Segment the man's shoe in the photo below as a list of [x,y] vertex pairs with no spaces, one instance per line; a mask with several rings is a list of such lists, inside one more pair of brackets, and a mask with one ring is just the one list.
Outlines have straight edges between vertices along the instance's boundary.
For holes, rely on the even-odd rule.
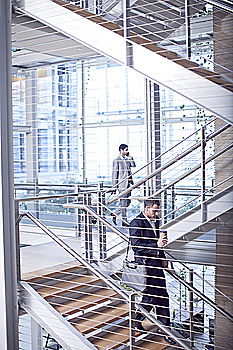
[[177,342],[170,337],[166,335],[164,335],[164,332],[160,329],[159,329],[155,332],[159,335],[161,335],[161,336],[165,341],[171,345],[175,345],[176,343]]
[[146,333],[146,331],[144,327],[143,327],[141,322],[137,321],[135,323],[135,330],[141,332],[142,333]]
[[164,337],[163,335],[163,339],[168,343],[171,345],[175,345],[176,343],[177,342],[170,337],[165,335]]
[[122,226],[128,227],[129,226],[129,222],[125,220],[123,221],[122,222]]
[[113,213],[111,213],[110,216],[112,216],[112,221],[116,226],[117,224],[117,218],[115,214]]

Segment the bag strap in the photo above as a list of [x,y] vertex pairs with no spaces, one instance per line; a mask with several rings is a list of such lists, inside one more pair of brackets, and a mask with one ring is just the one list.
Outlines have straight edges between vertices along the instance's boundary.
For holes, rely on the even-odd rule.
[[130,240],[129,239],[128,244],[126,254],[125,260],[128,260],[129,248],[130,244]]

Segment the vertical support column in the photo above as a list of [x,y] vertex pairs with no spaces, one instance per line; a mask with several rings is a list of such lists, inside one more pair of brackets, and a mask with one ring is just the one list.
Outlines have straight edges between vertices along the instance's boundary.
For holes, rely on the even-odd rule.
[[21,277],[21,272],[20,255],[20,237],[19,226],[20,222],[19,213],[19,202],[15,201],[15,228],[16,246],[16,254],[17,272],[17,281],[20,281]]
[[[194,325],[193,321],[194,309],[193,307],[194,303],[194,298],[193,291],[191,290],[189,290],[189,305],[190,323],[190,347],[192,348],[194,344]],[[193,287],[193,270],[190,270],[189,273],[189,282],[191,287]]]
[[130,0],[123,0],[123,14],[124,32],[124,36],[126,43],[126,65],[132,67],[133,67],[133,47],[131,43],[129,42],[130,36]]
[[31,349],[34,350],[41,350],[43,349],[42,334],[42,329],[40,325],[32,318],[31,319],[31,345],[32,343]]
[[175,189],[174,184],[171,188],[171,211],[172,209],[171,219],[174,219],[175,217],[175,211],[174,213],[175,207]]
[[[100,260],[102,260],[106,259],[107,255],[106,238],[106,227],[103,223],[98,220],[98,227],[99,247],[99,254]],[[100,217],[105,218],[105,207],[104,209],[105,201],[105,195],[103,191],[103,183],[99,183],[101,184],[98,184],[98,193],[97,212]]]
[[166,224],[167,222],[167,190],[165,190],[162,194],[163,198],[162,203],[163,209],[162,216],[163,224]]
[[82,124],[82,155],[83,159],[82,164],[82,169],[83,177],[82,182],[85,183],[86,179],[86,149],[85,130],[85,71],[84,62],[82,62],[81,68],[82,72],[81,77],[82,75],[82,89],[81,93],[82,107],[82,118],[81,116]]
[[186,38],[186,55],[187,59],[190,59],[191,57],[191,30],[190,13],[190,0],[185,0],[185,20]]
[[[36,70],[32,70],[27,76],[25,82],[25,89],[26,111],[26,125],[30,128],[31,132],[26,134],[26,154],[27,182],[35,185],[38,180],[38,158],[37,135],[37,95],[36,74]],[[36,216],[38,207],[35,207],[39,204],[35,201],[36,202],[28,202],[27,205],[29,211],[34,212]],[[34,191],[29,190],[27,194],[36,195]]]
[[[152,171],[152,166],[151,162],[152,158],[152,139],[151,120],[151,81],[147,79],[145,79],[145,88],[146,94],[145,98],[146,104],[145,108],[146,112],[146,123],[147,143],[147,164],[148,162],[147,171],[147,175],[149,175]],[[150,188],[149,181],[147,181],[145,185],[146,185],[147,189],[147,194],[149,197],[150,193]]]
[[16,255],[16,246],[14,220],[14,202],[13,198],[14,194],[13,185],[13,143],[12,112],[11,81],[11,0],[0,1],[0,77],[1,75],[0,84],[0,281],[1,279],[0,288],[1,312],[0,323],[0,339],[1,349],[9,349],[15,350],[19,349],[18,332],[18,316],[17,293],[17,278]]
[[[39,201],[36,200],[35,203],[35,215],[39,220],[40,214]],[[38,178],[35,178],[34,185],[34,189],[35,187],[34,194],[36,198],[39,194]]]
[[102,4],[103,6],[102,0],[96,0],[96,13],[97,15],[101,15],[102,11]]
[[135,348],[135,321],[134,321],[136,317],[135,299],[135,293],[131,293],[129,296],[129,321],[130,339],[129,348],[130,350],[134,350]]
[[[92,224],[91,217],[89,213],[85,211],[84,216],[84,229],[85,249],[85,255],[86,259],[88,262],[92,262],[93,260],[93,249],[92,230]],[[91,206],[91,196],[89,193],[85,193],[84,196],[83,204],[89,206]]]
[[[147,139],[147,163],[149,163],[147,170],[148,175],[157,169],[161,166],[161,160],[160,156],[161,152],[160,122],[160,98],[159,85],[153,83],[147,79],[146,82],[146,117]],[[156,178],[152,178],[148,183],[149,190],[148,191],[150,195],[161,188],[161,174],[157,174]]]
[[[81,236],[81,210],[79,209],[75,209],[76,219],[76,231],[75,235],[76,237]],[[75,185],[75,193],[80,193],[80,187],[77,185]],[[77,202],[79,202],[79,197],[77,197]]]
[[[161,145],[160,124],[160,89],[158,84],[153,83],[153,98],[152,102],[153,106],[153,116],[154,136],[154,152],[153,156],[155,160],[155,170],[161,167],[161,156],[160,158],[161,151]],[[161,173],[160,173],[156,175],[155,185],[155,189],[156,191],[161,189]]]
[[205,171],[206,173],[205,156],[205,148],[206,144],[205,137],[205,129],[202,125],[201,132],[201,208],[202,222],[204,222],[208,219],[207,218],[206,204],[204,203],[206,195],[205,196],[206,186],[206,176]]

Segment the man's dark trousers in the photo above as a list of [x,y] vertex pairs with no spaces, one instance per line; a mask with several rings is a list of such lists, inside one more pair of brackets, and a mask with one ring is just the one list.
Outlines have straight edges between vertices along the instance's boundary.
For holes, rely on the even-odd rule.
[[[169,300],[169,296],[166,289],[166,283],[164,273],[162,269],[157,267],[151,266],[147,266],[147,287],[143,293],[143,297],[140,305],[149,313],[155,305],[156,309],[157,319],[167,326],[170,326],[170,319]],[[136,313],[136,320],[141,321],[146,317],[140,313]]]

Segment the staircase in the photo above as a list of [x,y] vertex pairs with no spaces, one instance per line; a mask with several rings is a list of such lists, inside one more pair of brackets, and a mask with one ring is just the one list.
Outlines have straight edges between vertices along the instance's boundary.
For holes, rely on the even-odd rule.
[[33,18],[38,20],[68,37],[81,43],[101,53],[122,64],[128,64],[126,42],[131,45],[131,68],[132,68],[158,83],[163,85],[182,95],[232,124],[233,106],[232,92],[233,88],[232,83],[224,79],[218,74],[205,69],[194,62],[183,58],[175,53],[158,46],[154,42],[131,30],[127,38],[124,37],[124,28],[113,22],[93,14],[79,7],[61,0],[53,0],[55,1],[44,0],[42,6],[33,0],[25,0],[24,5],[19,10]]
[[204,202],[205,208],[205,214],[206,218],[203,222],[202,215],[202,208],[200,204],[191,210],[177,217],[161,227],[162,230],[166,230],[168,233],[168,237],[169,243],[168,248],[176,249],[180,247],[184,244],[197,238],[204,233],[209,231],[215,228],[218,220],[224,215],[231,215],[233,207],[233,186],[229,186],[229,187],[217,194],[213,196],[208,200]]
[[[124,349],[128,348],[130,340],[129,315],[129,305],[126,298],[110,287],[102,280],[84,266],[77,262],[54,266],[52,273],[50,269],[36,272],[33,277],[26,278],[20,283],[21,287],[21,300],[20,305],[24,309],[62,346],[66,349],[110,349]],[[137,346],[143,349],[148,349],[159,350],[166,349],[169,345],[160,337],[153,333],[153,325],[151,325],[152,331],[143,336],[138,332],[135,333],[135,339]]]

